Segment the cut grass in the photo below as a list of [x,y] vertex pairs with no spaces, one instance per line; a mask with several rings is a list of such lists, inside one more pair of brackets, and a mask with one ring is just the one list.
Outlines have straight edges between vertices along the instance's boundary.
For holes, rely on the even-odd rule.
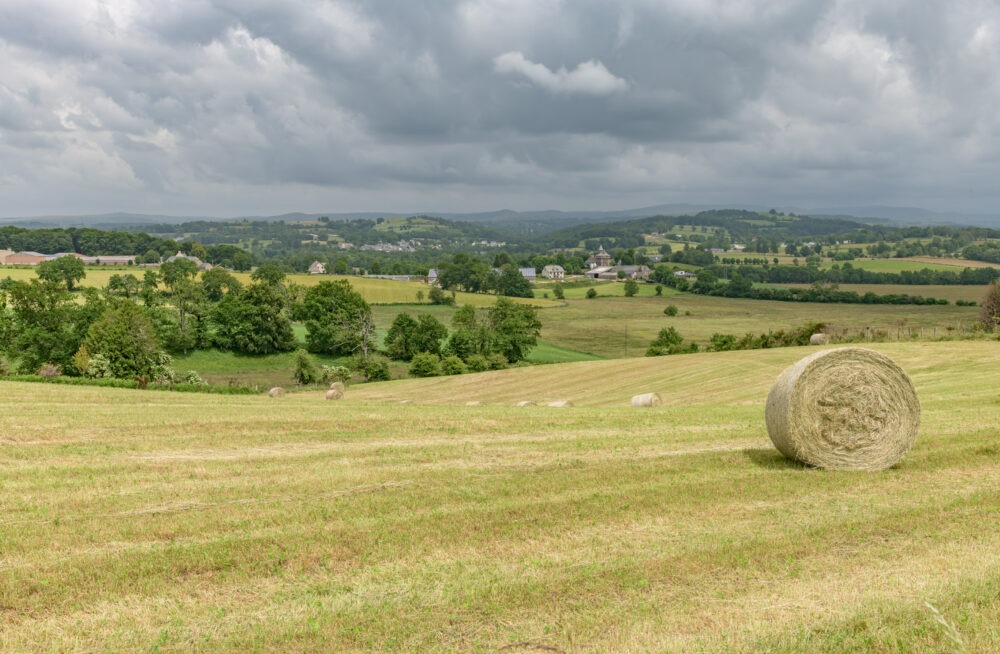
[[[777,455],[763,427],[764,398],[775,376],[808,348],[680,356],[668,360],[604,361],[511,370],[486,375],[351,387],[343,402],[324,402],[321,393],[266,397],[214,397],[0,382],[0,613],[0,651],[67,651],[529,651],[543,647],[561,651],[953,651],[953,643],[923,602],[930,602],[953,624],[971,652],[1000,649],[1000,533],[992,527],[1000,507],[1000,402],[994,382],[1000,355],[995,342],[876,345],[911,373],[925,410],[922,436],[904,464],[883,474],[829,473],[801,468]],[[512,408],[507,400],[558,397],[576,402],[574,409]],[[626,407],[636,388],[660,392],[666,406],[642,411]],[[487,406],[464,407],[474,392]],[[412,399],[405,407],[387,400]]]

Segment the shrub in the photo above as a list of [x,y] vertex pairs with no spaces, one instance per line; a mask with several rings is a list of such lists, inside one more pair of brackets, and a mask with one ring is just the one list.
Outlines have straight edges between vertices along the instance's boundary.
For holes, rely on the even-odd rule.
[[45,363],[37,370],[37,375],[44,378],[49,378],[61,376],[61,371],[59,367],[52,363]]
[[595,288],[592,287],[587,290],[586,294],[586,298],[591,299],[595,298],[597,296],[597,292]]
[[563,300],[565,296],[563,289],[561,284],[556,284],[553,289],[553,294],[556,299]]
[[508,368],[508,360],[504,355],[497,353],[493,353],[487,359],[488,365],[490,370],[502,370]]
[[664,287],[660,284],[655,285],[655,295],[658,296],[662,296],[663,288]]
[[639,289],[639,284],[634,280],[630,279],[624,282],[624,293],[625,297],[633,297],[638,293]]
[[379,355],[373,355],[365,359],[362,355],[355,358],[353,367],[364,377],[365,381],[371,382],[378,381],[388,381],[390,377],[389,361],[386,357]]
[[409,369],[409,373],[416,377],[431,377],[441,375],[441,367],[438,355],[427,352],[420,352],[413,356]]
[[468,373],[468,366],[458,357],[453,355],[445,358],[441,363],[441,370],[444,375],[458,375]]
[[102,354],[98,354],[88,358],[88,364],[84,372],[85,376],[92,379],[101,379],[114,377],[111,368],[110,362],[106,356]]
[[430,289],[428,295],[429,303],[441,305],[455,305],[455,295],[447,294],[440,288],[435,286]]
[[351,378],[351,370],[343,366],[338,366],[320,365],[320,380],[325,384],[330,384],[334,382],[340,382],[345,383]]
[[678,307],[672,304],[665,308],[663,313],[668,316],[676,316],[678,313]]
[[489,369],[489,363],[484,356],[477,354],[472,354],[467,357],[465,362],[469,372],[481,372]]
[[183,377],[181,383],[194,386],[208,386],[207,382],[199,375],[199,373],[193,370],[188,370]]
[[315,365],[311,356],[305,350],[300,348],[295,351],[293,378],[299,385],[306,385],[316,383],[319,379],[319,373]]

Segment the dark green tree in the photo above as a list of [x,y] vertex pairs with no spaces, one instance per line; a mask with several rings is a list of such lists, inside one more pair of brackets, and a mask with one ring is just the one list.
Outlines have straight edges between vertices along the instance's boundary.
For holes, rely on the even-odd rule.
[[512,265],[505,265],[498,276],[495,281],[495,287],[497,294],[510,297],[522,297],[529,298],[534,296],[530,283],[520,272],[519,269]]
[[995,330],[1000,324],[1000,282],[994,281],[990,286],[981,303],[981,319],[986,329],[991,330]]
[[83,344],[90,358],[100,355],[107,360],[111,376],[123,379],[141,378],[154,379],[164,372],[165,359],[159,347],[153,326],[142,308],[129,300],[121,300],[108,307],[98,320],[91,325]]
[[527,304],[519,304],[505,298],[500,298],[493,307],[487,310],[485,318],[486,329],[493,337],[492,352],[502,354],[511,364],[525,359],[528,353],[536,344],[542,326],[535,308]]
[[308,331],[306,339],[309,351],[315,353],[345,355],[360,353],[365,357],[369,355],[375,341],[374,323],[371,308],[361,295],[353,289],[347,280],[322,281],[307,290],[298,312]]
[[67,255],[37,264],[36,273],[41,280],[65,284],[67,291],[73,291],[77,283],[85,278],[86,274],[83,262],[75,256]]
[[636,295],[639,290],[639,286],[637,282],[632,279],[627,279],[624,284],[624,293],[625,297],[632,297]]
[[285,300],[280,288],[259,282],[250,285],[240,293],[229,293],[217,304],[210,317],[216,327],[215,344],[222,349],[248,354],[268,354],[292,350],[296,345],[290,321],[285,310]]
[[223,268],[218,267],[201,272],[201,285],[208,300],[212,302],[219,302],[227,292],[238,292],[242,290],[242,284],[231,274]]

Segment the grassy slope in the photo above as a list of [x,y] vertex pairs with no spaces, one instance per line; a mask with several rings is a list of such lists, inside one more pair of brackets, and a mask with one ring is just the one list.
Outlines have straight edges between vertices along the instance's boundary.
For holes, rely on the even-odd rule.
[[[763,400],[777,373],[808,350],[788,349],[548,366],[475,376],[351,387],[344,402],[323,402],[319,394],[298,394],[277,400],[0,383],[0,650],[301,651],[524,651],[546,647],[566,651],[956,651],[924,602],[934,603],[976,653],[1000,649],[1000,484],[1000,398],[995,385],[1000,346],[991,342],[877,345],[911,372],[924,408],[923,431],[914,452],[896,469],[880,474],[824,473],[790,464],[772,450],[763,425]],[[512,408],[508,402],[528,397],[572,399],[576,409]],[[625,406],[632,392],[658,390],[666,406],[636,411]],[[472,396],[495,404],[465,408]]]
[[[710,297],[664,289],[662,297],[654,297],[652,285],[640,285],[640,297],[623,297],[623,283],[609,283],[598,287],[599,297],[592,299],[577,299],[586,289],[568,290],[566,306],[541,311],[542,336],[546,341],[565,347],[606,357],[623,357],[626,353],[626,335],[629,356],[642,355],[662,327],[674,326],[684,338],[706,344],[713,333],[727,333],[740,336],[748,332],[758,333],[797,327],[808,322],[825,322],[838,330],[856,331],[868,326],[894,332],[899,325],[930,331],[936,327],[942,335],[947,327],[961,323],[967,326],[979,319],[979,307],[836,304],[778,302]],[[679,316],[666,317],[662,310],[670,304],[678,306]],[[910,293],[916,293],[922,287],[911,287]]]

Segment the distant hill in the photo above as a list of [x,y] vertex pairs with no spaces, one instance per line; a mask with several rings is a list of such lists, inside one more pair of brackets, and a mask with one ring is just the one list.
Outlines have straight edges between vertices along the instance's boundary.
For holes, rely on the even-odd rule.
[[[0,223],[32,228],[51,227],[95,227],[105,229],[158,224],[176,224],[200,221],[307,221],[326,216],[332,221],[370,220],[411,216],[431,216],[453,221],[485,225],[509,235],[520,236],[549,232],[582,224],[610,222],[657,216],[694,215],[705,211],[734,209],[766,212],[770,207],[732,204],[706,205],[674,203],[607,211],[585,210],[570,211],[550,210],[524,211],[502,210],[468,213],[428,211],[398,212],[383,211],[302,213],[292,212],[277,215],[195,216],[156,215],[120,212],[90,215],[56,215],[0,218]],[[871,205],[815,208],[776,207],[779,211],[821,218],[832,218],[871,224],[929,225],[934,224],[1000,227],[1000,214],[973,214],[954,212],[936,212],[920,208]]]

